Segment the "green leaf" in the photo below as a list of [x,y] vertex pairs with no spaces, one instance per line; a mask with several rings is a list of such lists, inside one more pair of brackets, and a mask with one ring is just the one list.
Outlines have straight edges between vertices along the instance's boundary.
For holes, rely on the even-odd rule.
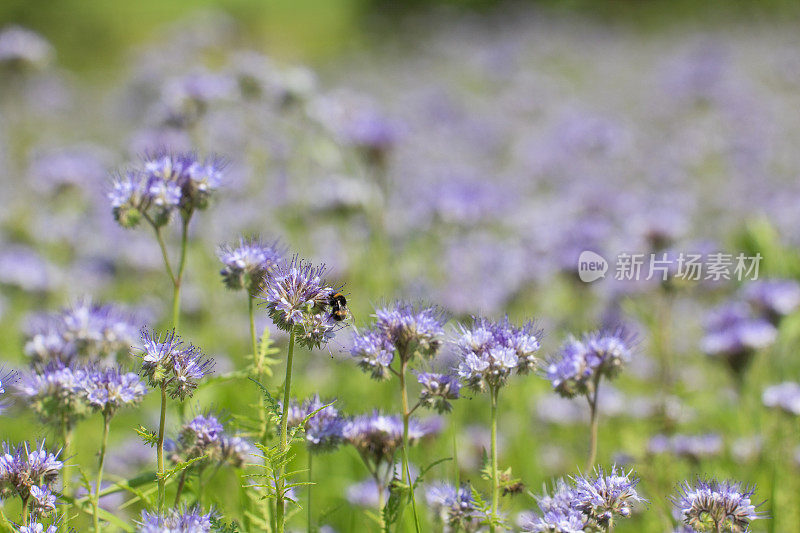
[[158,442],[158,436],[157,432],[148,429],[141,425],[139,425],[135,430],[140,437],[143,441],[143,442],[151,447],[156,446]]
[[390,492],[389,497],[382,511],[385,526],[388,533],[389,526],[398,521],[405,506],[408,500],[407,496],[410,492],[408,486],[397,478],[394,478],[390,484],[389,489]]
[[247,378],[253,382],[261,389],[263,393],[269,409],[272,415],[275,420],[279,420],[282,414],[279,403],[272,395],[264,385],[263,385],[257,380],[251,377]]
[[233,521],[228,524],[219,518],[212,516],[211,520],[211,524],[215,532],[220,533],[240,533],[238,521]]
[[439,459],[431,463],[425,467],[421,469],[418,475],[413,484],[413,488],[417,488],[422,481],[424,477],[431,469],[440,464],[453,459],[450,457]]
[[209,456],[205,453],[204,455],[191,459],[187,461],[176,464],[172,469],[166,470],[162,473],[157,473],[157,478],[160,479],[166,480],[178,473],[190,467],[195,463],[202,460],[207,458]]

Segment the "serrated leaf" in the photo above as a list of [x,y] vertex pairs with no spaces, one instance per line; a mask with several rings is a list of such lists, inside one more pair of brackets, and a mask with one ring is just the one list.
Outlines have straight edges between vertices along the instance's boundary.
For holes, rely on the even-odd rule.
[[423,480],[424,476],[433,468],[438,465],[447,461],[453,460],[450,456],[446,458],[442,458],[435,461],[431,463],[425,467],[421,469],[418,475],[413,484],[414,488],[418,487]]
[[398,521],[408,499],[409,489],[407,484],[401,482],[399,478],[394,478],[390,484],[389,489],[390,492],[389,497],[382,511],[381,510],[386,531],[389,532],[389,526]]
[[177,464],[172,468],[161,473],[157,473],[157,478],[159,479],[166,480],[178,473],[190,467],[195,463],[202,460],[208,457],[207,453],[203,455]]
[[158,436],[157,432],[148,429],[141,425],[140,425],[134,430],[140,437],[146,445],[148,445],[151,447],[156,446],[158,442]]
[[265,386],[260,383],[259,381],[251,377],[247,378],[256,384],[262,391],[268,407],[272,415],[274,420],[279,420],[282,414],[280,406],[278,402],[272,395]]

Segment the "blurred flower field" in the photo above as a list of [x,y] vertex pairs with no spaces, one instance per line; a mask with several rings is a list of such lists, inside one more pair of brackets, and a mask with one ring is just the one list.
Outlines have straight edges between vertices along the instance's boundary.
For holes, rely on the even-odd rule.
[[[130,47],[123,68],[91,77],[67,70],[47,37],[17,25],[0,28],[0,343],[2,363],[1,531],[281,532],[285,531],[788,532],[800,530],[800,359],[800,120],[800,38],[791,24],[732,25],[703,30],[689,26],[647,32],[519,7],[483,16],[452,13],[410,20],[396,34],[312,68],[268,56],[224,12],[199,12],[157,30],[147,43]],[[607,264],[599,279],[583,277],[585,252]],[[691,277],[686,260],[691,256],[707,261]],[[739,258],[755,259],[743,274]],[[641,270],[625,269],[638,256]]]

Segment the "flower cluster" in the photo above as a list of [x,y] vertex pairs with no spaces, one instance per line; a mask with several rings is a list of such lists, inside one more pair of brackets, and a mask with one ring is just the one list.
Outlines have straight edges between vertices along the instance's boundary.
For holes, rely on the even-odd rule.
[[342,441],[342,433],[345,426],[345,420],[331,403],[326,404],[321,401],[317,394],[301,403],[292,402],[289,407],[288,418],[288,427],[294,427],[303,426],[306,444],[310,452],[318,453],[335,449]]
[[17,26],[12,26],[1,30],[0,35],[0,67],[7,67],[11,70],[22,70],[28,68],[37,68],[45,66],[53,56],[53,49],[49,42],[38,34],[27,29]]
[[84,360],[89,359],[96,360],[113,358],[132,344],[139,326],[134,318],[113,305],[98,304],[87,298],[83,298],[58,312],[38,317],[31,326],[25,345],[25,351],[34,366],[41,366],[55,360],[68,364],[79,359]]
[[545,373],[554,390],[562,396],[571,398],[581,394],[587,394],[593,392],[596,382],[602,377],[614,378],[624,366],[631,359],[636,339],[621,328],[611,330],[607,330],[585,334],[581,339],[571,338],[566,341],[555,356],[549,360]]
[[757,314],[762,315],[773,324],[777,325],[783,317],[795,311],[800,305],[800,284],[794,280],[782,279],[765,279],[751,282],[745,285],[742,290],[742,296],[755,310]]
[[437,307],[419,307],[401,302],[396,303],[376,310],[376,322],[371,328],[354,336],[350,353],[362,370],[370,373],[372,378],[380,380],[388,378],[391,371],[391,365],[397,355],[402,363],[406,363],[415,357],[430,358],[434,356],[442,345],[443,329],[445,317]]
[[463,485],[458,488],[446,482],[439,482],[428,487],[425,494],[428,505],[432,510],[437,518],[445,527],[445,531],[456,531],[475,532],[479,531],[481,522],[487,517],[477,508],[470,485]]
[[566,532],[570,533],[607,531],[616,517],[629,518],[633,504],[644,501],[638,494],[636,490],[638,479],[613,466],[609,474],[599,469],[592,475],[574,477],[572,486],[561,479],[557,481],[553,495],[545,494],[536,499],[542,514],[526,513],[519,522],[523,531],[540,533],[549,532]]
[[165,515],[144,511],[143,510],[139,524],[138,533],[207,533],[211,531],[212,523],[211,524],[212,512],[205,513],[198,507],[187,508],[185,507],[180,509],[169,509]]
[[702,435],[686,435],[678,434],[670,436],[662,435],[657,435],[651,438],[648,444],[648,453],[655,454],[669,453],[677,457],[685,458],[696,462],[703,459],[719,455],[723,449],[723,440],[721,436],[713,433]]
[[682,523],[699,532],[711,531],[733,533],[743,533],[748,531],[751,521],[762,518],[751,501],[754,489],[735,481],[719,481],[714,479],[706,480],[698,479],[693,485],[688,482],[681,483],[678,493],[673,499],[675,510]]
[[800,415],[800,384],[793,382],[785,382],[780,384],[767,387],[762,394],[762,402],[767,407],[780,409],[787,413],[794,415]]
[[89,372],[86,368],[66,366],[57,361],[49,363],[39,370],[35,370],[23,375],[16,385],[17,392],[31,409],[46,423],[53,424],[59,424],[66,423],[70,425],[88,415],[90,411],[86,401],[87,383]]
[[[19,378],[19,373],[12,370],[7,372],[0,369],[0,397],[6,394],[6,390],[5,387],[13,384],[17,382]],[[0,401],[0,414],[2,414],[5,410],[8,407],[9,403],[6,399],[2,398]]]
[[467,385],[478,392],[488,388],[495,390],[504,384],[512,372],[525,374],[536,368],[539,362],[536,354],[540,347],[539,341],[541,333],[531,321],[520,327],[515,326],[506,318],[497,322],[492,322],[485,318],[475,318],[471,326],[461,326],[461,333],[456,343],[459,359],[458,374]]
[[264,285],[267,274],[277,265],[283,254],[277,243],[266,244],[254,238],[240,238],[239,243],[235,246],[222,245],[219,250],[218,256],[224,267],[220,272],[226,287],[232,290],[244,289],[251,295],[258,293]]
[[206,209],[211,194],[221,185],[225,161],[217,157],[201,159],[193,152],[177,153],[173,154],[162,150],[144,157],[139,167],[127,170],[116,177],[108,194],[115,218],[120,225],[127,228],[136,227],[143,217],[155,227],[165,226],[171,219],[174,212],[180,211],[182,218],[187,221],[195,211]]
[[251,445],[239,436],[230,436],[225,433],[224,427],[217,417],[211,414],[197,416],[182,426],[176,442],[170,443],[169,448],[171,460],[176,463],[184,462],[198,457],[207,456],[202,462],[228,463],[235,467],[240,467],[244,464],[246,457],[251,451]]
[[[403,438],[403,422],[401,418],[396,416],[383,415],[376,411],[371,414],[358,416],[348,421],[344,426],[342,433],[344,441],[355,448],[363,458],[374,465],[383,464],[393,464],[396,452],[402,446]],[[422,422],[412,419],[409,422],[409,444],[412,444],[439,431],[439,421],[435,419]]]
[[449,412],[452,408],[450,400],[454,400],[459,398],[461,385],[457,376],[448,374],[419,372],[417,376],[418,381],[422,388],[420,392],[420,405],[435,410],[439,413]]
[[706,333],[701,342],[702,349],[709,355],[723,360],[732,372],[736,375],[740,375],[747,367],[756,351],[772,344],[777,336],[777,330],[767,318],[755,315],[750,305],[745,302],[735,301],[725,304],[714,310],[708,317],[705,325]]
[[107,416],[112,416],[120,407],[138,404],[147,392],[147,388],[136,373],[125,372],[116,367],[102,369],[95,369],[87,372],[83,386],[86,400],[91,407],[102,412]]
[[212,371],[213,360],[205,359],[199,349],[192,345],[186,346],[173,330],[160,337],[156,334],[143,330],[141,336],[143,346],[142,355],[142,374],[148,381],[151,387],[164,387],[169,391],[171,398],[179,398],[181,402],[187,397],[191,397],[200,379]]
[[15,447],[4,442],[0,460],[0,498],[4,499],[13,496],[18,496],[24,500],[31,497],[35,500],[34,504],[42,508],[49,508],[53,506],[55,500],[50,491],[63,467],[63,462],[58,459],[60,451],[51,452],[45,448],[45,444],[42,442],[31,448],[27,442]]
[[270,317],[277,327],[285,331],[294,332],[298,343],[311,349],[316,348],[328,342],[339,328],[336,321],[330,315],[330,297],[336,290],[323,281],[324,267],[315,267],[294,256],[292,260],[279,263],[266,279],[261,296]]

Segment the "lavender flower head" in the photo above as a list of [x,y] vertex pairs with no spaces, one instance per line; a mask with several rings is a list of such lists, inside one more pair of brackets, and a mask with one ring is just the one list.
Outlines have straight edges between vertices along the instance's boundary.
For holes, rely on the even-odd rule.
[[[402,445],[403,439],[403,420],[397,416],[382,415],[375,410],[372,414],[358,416],[348,421],[345,425],[342,432],[344,441],[351,445],[357,450],[364,460],[374,465],[383,464],[393,464],[395,454]],[[412,418],[409,422],[409,444],[413,444],[425,437],[438,432],[438,420],[420,422]]]
[[23,375],[16,385],[17,393],[25,402],[45,423],[58,425],[66,422],[70,424],[90,414],[86,398],[86,385],[89,372],[83,368],[66,366],[58,362],[52,362],[40,370],[35,370]]
[[720,435],[713,433],[701,435],[687,435],[677,434],[670,437],[663,435],[657,435],[651,438],[648,444],[648,452],[653,454],[666,453],[670,453],[675,456],[688,459],[697,462],[701,460],[719,455],[723,450],[723,440]]
[[206,455],[204,462],[214,461],[220,464],[227,463],[235,467],[241,467],[251,450],[250,443],[238,436],[232,436],[227,434],[223,425],[217,416],[211,413],[205,413],[197,416],[182,426],[177,440],[171,450],[171,461],[178,463]]
[[598,468],[594,475],[580,476],[573,478],[575,485],[575,498],[574,507],[584,513],[593,521],[602,527],[606,526],[612,522],[616,515],[627,519],[631,514],[631,508],[634,503],[645,501],[637,494],[636,487],[639,480],[632,476],[632,472],[627,473],[614,466],[609,473],[605,473],[602,468]]
[[268,274],[277,264],[281,260],[282,252],[277,243],[265,244],[255,238],[245,238],[241,237],[237,246],[222,245],[217,255],[224,266],[220,273],[226,286],[230,289],[235,290],[246,289],[249,295],[255,295],[262,287]]
[[50,489],[57,479],[59,473],[63,467],[63,462],[58,459],[60,451],[50,452],[45,447],[44,441],[31,448],[27,443],[14,447],[5,442],[2,446],[3,450],[0,456],[0,499],[15,496],[25,499],[31,495],[34,486],[36,491],[45,500],[49,501],[49,497],[44,493],[44,489]]
[[6,67],[12,70],[22,70],[28,68],[37,68],[45,66],[53,58],[53,47],[40,35],[27,29],[17,26],[9,26],[0,31],[0,67]]
[[[0,398],[7,393],[5,387],[12,385],[18,381],[19,377],[19,373],[13,370],[7,372],[1,369],[0,370]],[[0,414],[2,414],[8,406],[9,402],[4,398],[0,400]]]
[[24,525],[19,527],[19,533],[58,533],[58,527],[55,523],[48,526],[46,526],[40,522],[35,520],[30,522],[30,524],[26,526]]
[[296,427],[302,424],[304,429],[306,444],[310,452],[317,453],[334,450],[341,443],[343,430],[346,422],[334,405],[323,403],[317,394],[299,404],[292,402],[289,407],[288,418],[288,427]]
[[762,394],[762,402],[767,407],[780,409],[789,414],[794,415],[800,415],[800,384],[793,382],[785,382],[780,384],[767,387]]
[[102,412],[107,416],[113,415],[119,407],[137,405],[148,391],[145,385],[136,373],[126,372],[117,367],[104,369],[96,369],[88,371],[83,386],[86,400],[91,407]]
[[571,398],[581,394],[590,394],[601,377],[614,378],[631,359],[636,339],[621,328],[612,329],[585,334],[581,340],[570,338],[564,343],[557,354],[549,360],[545,373],[546,378],[550,381],[554,390],[562,396]]
[[153,154],[145,156],[137,167],[121,172],[113,181],[108,195],[115,218],[120,225],[127,228],[135,227],[143,217],[155,227],[165,226],[170,221],[174,212],[179,211],[184,220],[188,220],[196,210],[202,210],[208,206],[209,198],[222,182],[223,172],[226,165],[225,161],[217,157],[212,157],[202,160],[194,152],[172,153],[160,149]]
[[673,499],[676,513],[683,524],[687,525],[697,532],[713,531],[731,533],[744,533],[748,531],[751,521],[762,518],[751,501],[754,489],[743,485],[737,481],[720,481],[713,479],[707,480],[697,479],[693,485],[686,480],[679,486],[677,495]]
[[719,307],[710,314],[705,325],[706,333],[701,342],[702,350],[709,355],[722,359],[735,375],[739,375],[745,370],[756,351],[772,344],[777,336],[777,329],[766,319],[753,316],[750,308],[745,302],[732,302]]
[[460,389],[461,385],[457,376],[448,374],[432,373],[419,372],[417,376],[418,381],[422,387],[420,394],[420,402],[422,406],[435,410],[440,414],[451,411],[452,406],[449,400],[454,400],[460,398]]
[[780,319],[796,310],[800,304],[800,284],[793,280],[785,279],[754,280],[743,287],[742,294],[747,302],[766,317],[772,324],[777,325]]
[[34,366],[40,366],[52,361],[58,361],[67,364],[79,359],[98,361],[102,359],[112,359],[132,344],[138,328],[135,318],[114,305],[94,303],[91,298],[84,297],[56,313],[43,315],[37,318],[32,325],[25,344],[25,352],[31,359]]
[[211,531],[212,524],[211,523],[212,513],[203,513],[199,507],[184,507],[180,509],[171,509],[167,511],[165,515],[143,511],[141,517],[138,530],[139,533],[207,533]]
[[323,281],[324,267],[315,267],[294,256],[291,261],[280,263],[267,278],[261,296],[270,317],[277,327],[285,331],[294,332],[299,343],[311,349],[316,348],[328,342],[339,328],[335,320],[331,316],[329,298],[336,290]]
[[173,330],[160,337],[155,332],[151,333],[144,329],[141,335],[143,347],[141,372],[151,387],[165,387],[173,399],[178,398],[181,402],[187,397],[191,397],[200,379],[212,372],[213,360],[205,359],[199,349],[192,345],[186,346]]
[[589,517],[573,506],[576,499],[574,489],[562,479],[556,481],[552,496],[546,492],[536,498],[540,513],[530,512],[522,513],[519,518],[519,524],[522,532],[549,533],[583,533],[589,522]]
[[444,531],[456,531],[475,532],[479,530],[481,521],[486,518],[484,514],[476,508],[476,503],[472,495],[472,491],[470,485],[463,485],[458,488],[446,482],[440,482],[431,485],[427,488],[425,494],[428,505],[436,517],[445,527]]
[[460,337],[456,341],[459,359],[457,371],[459,376],[468,386],[477,391],[483,391],[487,389],[496,390],[506,382],[511,373],[525,374],[536,368],[539,361],[535,354],[539,350],[541,333],[535,326],[533,322],[529,322],[520,327],[512,325],[507,317],[499,322],[492,322],[485,318],[475,318],[472,325],[468,327],[462,325]]

